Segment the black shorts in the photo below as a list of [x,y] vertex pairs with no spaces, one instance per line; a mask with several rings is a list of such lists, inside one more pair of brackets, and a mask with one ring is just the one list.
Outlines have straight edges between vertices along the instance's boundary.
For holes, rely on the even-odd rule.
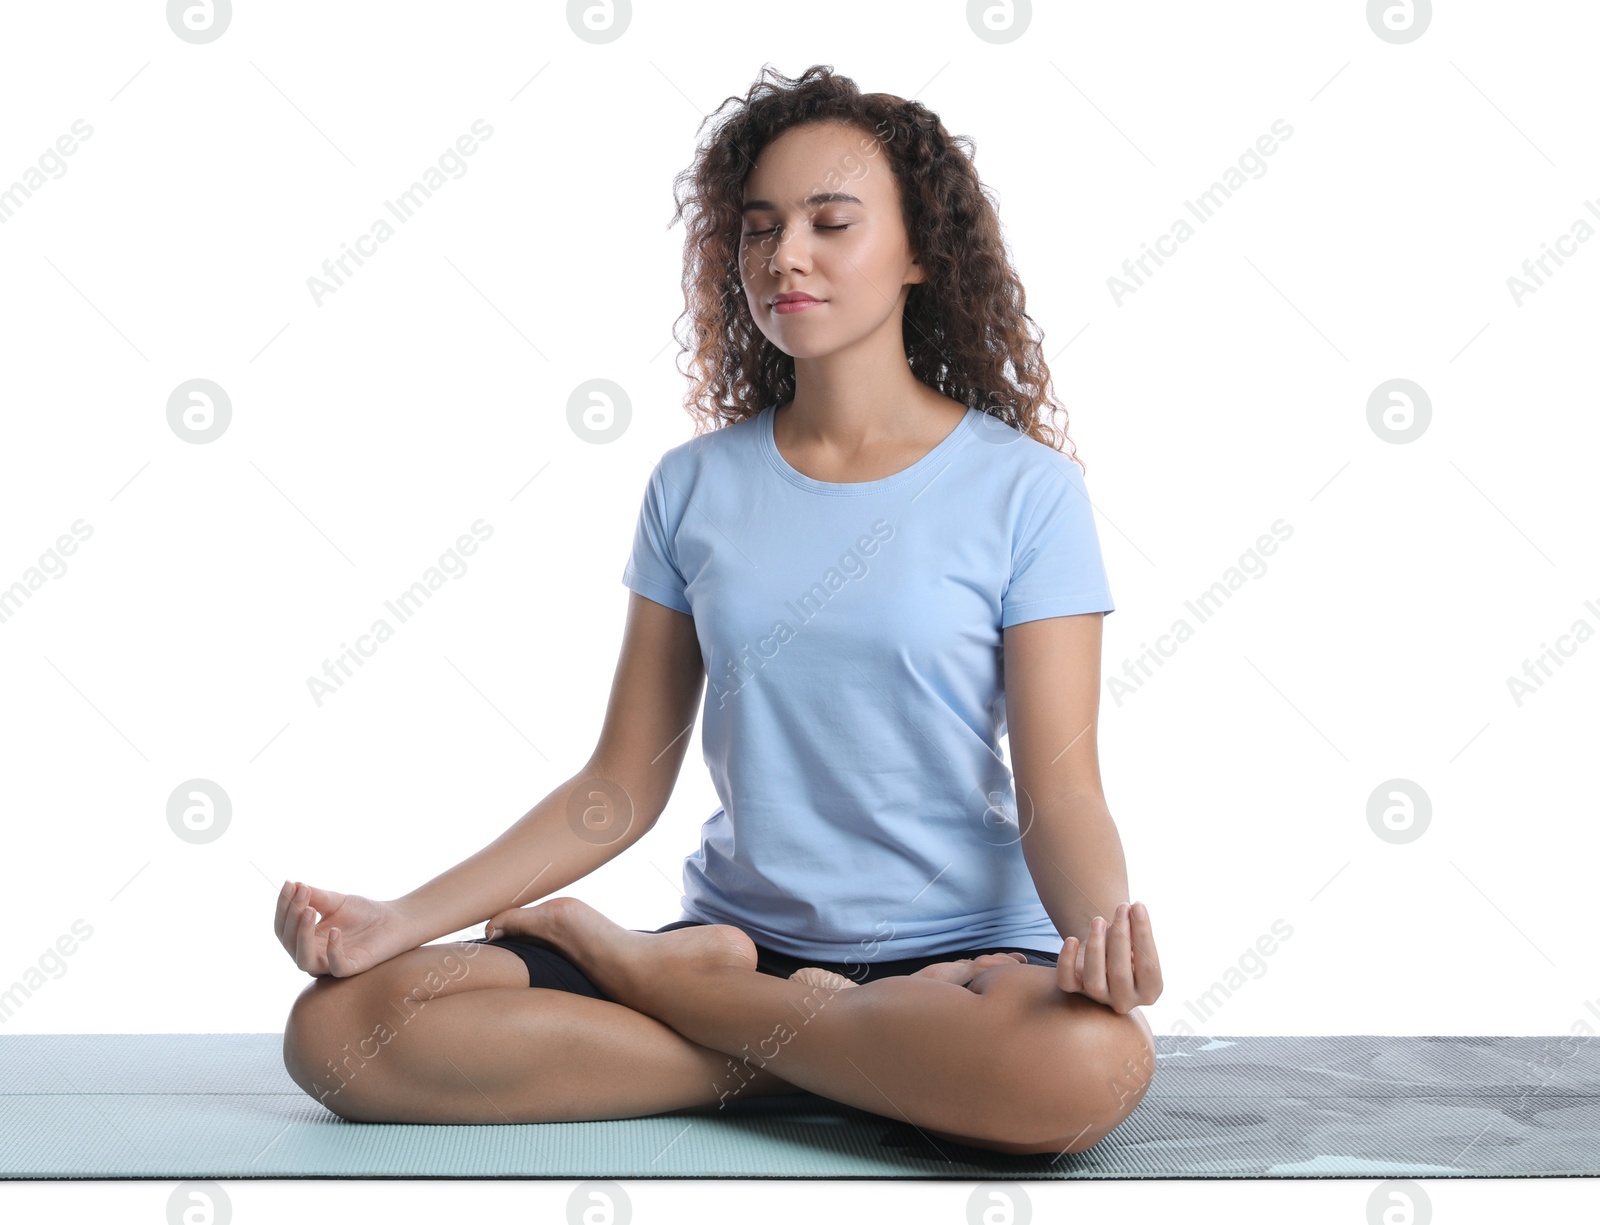
[[[863,983],[887,977],[909,975],[931,964],[977,957],[987,953],[1019,952],[1025,955],[1028,964],[1055,967],[1058,954],[1007,946],[1000,946],[890,961],[841,963],[801,959],[757,945],[759,972],[783,978],[806,966],[816,966]],[[514,937],[504,936],[492,940],[480,938],[464,942],[489,944],[515,952],[526,964],[530,980],[529,986],[573,992],[599,999],[609,999],[572,961],[556,950]],[[655,930],[662,933],[684,927],[706,925],[693,920],[677,920]]]

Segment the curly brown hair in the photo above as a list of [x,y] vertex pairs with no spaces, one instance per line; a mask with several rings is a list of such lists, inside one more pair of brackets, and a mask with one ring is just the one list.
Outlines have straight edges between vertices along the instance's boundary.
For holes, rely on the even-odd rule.
[[1025,292],[1010,262],[993,200],[975,171],[972,139],[949,134],[936,114],[919,103],[884,93],[862,94],[853,80],[819,64],[790,79],[767,65],[743,99],[729,96],[707,122],[733,102],[735,109],[716,123],[691,165],[675,178],[673,224],[686,217],[683,279],[685,306],[672,331],[689,360],[686,406],[700,434],[756,416],[765,406],[784,404],[795,394],[795,360],[767,340],[750,315],[740,276],[743,188],[747,174],[762,149],[789,127],[827,121],[854,126],[879,143],[897,180],[906,232],[927,279],[910,286],[903,317],[903,342],[911,370],[927,386],[968,407],[978,407],[1055,450],[1072,441],[1049,418],[1066,410],[1055,403],[1034,320],[1025,311]]

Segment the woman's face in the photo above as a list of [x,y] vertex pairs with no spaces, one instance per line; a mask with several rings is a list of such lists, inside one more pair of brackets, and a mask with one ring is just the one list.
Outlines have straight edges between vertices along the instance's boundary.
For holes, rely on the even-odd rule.
[[[740,252],[741,277],[749,309],[757,326],[777,348],[797,359],[820,356],[851,345],[894,321],[894,343],[899,346],[899,319],[909,284],[924,281],[923,271],[912,256],[902,217],[898,189],[883,147],[866,130],[835,123],[815,123],[786,130],[761,151],[744,184],[744,221]],[[802,308],[781,308],[773,302],[779,294],[805,293],[818,301]]]

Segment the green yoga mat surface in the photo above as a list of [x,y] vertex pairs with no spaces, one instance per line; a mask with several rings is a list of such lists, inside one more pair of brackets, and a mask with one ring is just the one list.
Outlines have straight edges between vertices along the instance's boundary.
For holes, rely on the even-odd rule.
[[1286,1036],[1214,1038],[1159,1036],[1156,1082],[1131,1117],[1092,1149],[1062,1156],[1006,1156],[932,1139],[912,1126],[809,1094],[753,1099],[631,1120],[482,1126],[371,1124],[345,1122],[300,1091],[281,1066],[281,1034],[0,1035],[0,1175],[11,1178],[473,1177],[628,1178],[1152,1178],[1593,1175],[1600,1172],[1600,1055],[1586,1039],[1547,1037]]

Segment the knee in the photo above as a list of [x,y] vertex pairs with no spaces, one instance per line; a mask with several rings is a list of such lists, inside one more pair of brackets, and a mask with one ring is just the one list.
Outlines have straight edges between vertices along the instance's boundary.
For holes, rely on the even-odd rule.
[[1056,1063],[1045,1081],[1052,1086],[1052,1100],[1056,1106],[1050,1140],[1037,1151],[1080,1152],[1092,1147],[1130,1116],[1148,1092],[1157,1068],[1155,1043],[1148,1022],[1137,1008],[1124,1015],[1097,1004],[1099,1012],[1075,1058]]
[[293,1004],[285,1023],[282,1052],[285,1069],[293,1081],[305,1092],[338,1116],[353,1121],[363,1121],[362,1097],[376,1074],[370,1067],[373,1050],[363,1040],[371,1028],[361,1022],[365,1011],[363,985],[356,976],[347,979],[319,978],[305,988]]
[[[285,1068],[296,1084],[334,1113],[353,1121],[380,1121],[405,1098],[405,1082],[411,1071],[401,1044],[393,1041],[406,1027],[416,1024],[430,1001],[468,986],[468,953],[460,953],[452,944],[414,949],[347,978],[317,977],[303,990],[291,1008],[284,1030],[283,1057]],[[480,975],[471,982],[489,986],[503,980]]]
[[1028,1106],[1015,1114],[1016,1128],[1002,1151],[1023,1154],[1081,1152],[1095,1145],[1128,1117],[1147,1093],[1156,1069],[1155,1046],[1149,1024],[1137,1009],[1125,1015],[1083,998],[1073,1005],[1073,1019],[1059,1041],[1037,1045],[1018,1098]]

